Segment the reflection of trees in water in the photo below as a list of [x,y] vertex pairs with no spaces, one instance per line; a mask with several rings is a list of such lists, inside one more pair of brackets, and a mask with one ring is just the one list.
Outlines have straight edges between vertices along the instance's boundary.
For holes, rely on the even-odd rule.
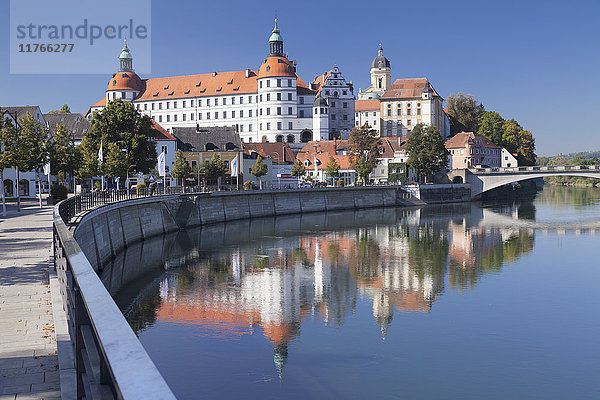
[[360,229],[357,233],[357,238],[350,250],[349,263],[350,268],[357,276],[368,279],[371,279],[379,276],[380,254],[379,244],[372,238],[373,232],[369,229]]
[[448,283],[450,287],[462,289],[472,289],[478,282],[482,276],[488,273],[499,273],[504,264],[516,261],[522,256],[531,252],[534,245],[534,234],[524,230],[520,230],[516,232],[510,232],[500,229],[485,231],[472,231],[467,233],[469,237],[468,244],[472,253],[458,257],[451,257],[448,270]]
[[540,199],[555,208],[576,208],[576,209],[600,203],[600,191],[598,188],[588,187],[553,187],[546,184],[540,196]]
[[430,278],[436,281],[442,282],[448,259],[448,241],[444,232],[430,225],[419,227],[413,235],[409,235],[409,250],[408,259],[411,270],[421,279]]
[[134,332],[138,335],[146,329],[152,326],[156,320],[156,309],[160,306],[161,302],[160,294],[158,290],[152,290],[141,302],[137,303],[130,313],[127,317],[128,322]]

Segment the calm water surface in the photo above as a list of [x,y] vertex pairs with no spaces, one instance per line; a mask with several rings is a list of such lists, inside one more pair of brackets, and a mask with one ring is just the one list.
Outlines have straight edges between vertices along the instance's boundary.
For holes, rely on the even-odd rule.
[[534,200],[510,204],[469,204],[411,209],[391,209],[272,218],[211,226],[159,238],[130,248],[102,271],[102,277],[152,358],[178,398],[323,399],[576,399],[600,398],[599,300],[600,264],[600,189],[545,188]]

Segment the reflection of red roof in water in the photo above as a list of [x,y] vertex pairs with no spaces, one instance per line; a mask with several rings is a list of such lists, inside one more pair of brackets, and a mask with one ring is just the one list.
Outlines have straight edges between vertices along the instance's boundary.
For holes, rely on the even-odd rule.
[[[287,343],[292,340],[295,335],[294,323],[288,322],[262,322],[260,311],[244,309],[241,305],[232,303],[220,304],[208,301],[191,303],[185,302],[162,302],[157,311],[157,320],[161,322],[183,323],[208,327],[220,333],[224,336],[233,335],[239,336],[249,333],[248,327],[261,324],[265,338],[276,344]],[[310,314],[308,309],[302,308],[300,312],[302,321]]]

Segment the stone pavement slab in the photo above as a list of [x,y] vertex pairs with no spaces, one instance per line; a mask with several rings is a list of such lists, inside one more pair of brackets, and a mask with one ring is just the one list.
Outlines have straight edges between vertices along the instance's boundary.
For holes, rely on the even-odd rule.
[[60,399],[60,384],[51,297],[48,277],[52,238],[52,208],[25,207],[21,213],[11,212],[8,217],[0,219],[0,399]]

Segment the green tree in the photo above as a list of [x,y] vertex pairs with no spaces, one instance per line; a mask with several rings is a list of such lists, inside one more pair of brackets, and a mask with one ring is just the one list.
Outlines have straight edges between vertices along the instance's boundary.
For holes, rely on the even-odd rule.
[[306,169],[303,163],[298,159],[296,159],[291,169],[291,175],[297,178],[301,178],[305,176],[306,174]]
[[[327,177],[328,176],[335,179],[339,175],[340,165],[338,161],[332,156],[330,155],[327,163],[325,173],[326,171]],[[335,186],[335,181],[334,184]]]
[[476,132],[478,131],[478,124],[480,115],[485,111],[484,106],[475,99],[472,95],[468,94],[466,95],[460,92],[455,95],[449,95],[447,99],[447,108],[449,115],[465,127],[467,131]]
[[477,133],[486,137],[492,141],[495,145],[502,146],[502,141],[504,120],[499,113],[492,111],[484,111],[479,118],[479,124]]
[[261,177],[268,173],[268,167],[267,165],[263,163],[261,156],[257,156],[257,159],[255,163],[250,170],[250,173],[259,179],[259,183],[261,190],[262,188],[262,182]]
[[103,173],[112,178],[119,177],[123,181],[125,181],[128,170],[130,166],[130,157],[115,143],[109,143],[104,146],[104,161],[102,165]]
[[422,124],[417,124],[413,129],[407,141],[407,147],[408,159],[407,164],[417,172],[424,175],[427,182],[427,176],[446,168],[448,160],[448,152],[444,145],[444,141],[439,131],[436,127],[430,125],[426,126]]
[[[81,145],[83,157],[83,165],[80,171],[80,176],[89,178],[106,172],[104,166],[100,167],[98,160],[98,153],[101,141],[104,147],[113,142],[124,153],[125,157],[114,157],[114,161],[121,160],[124,165],[118,167],[117,170],[127,169],[131,166],[135,166],[134,172],[148,173],[156,164],[157,155],[152,138],[154,134],[152,127],[152,120],[147,116],[143,116],[128,102],[118,99],[108,103],[104,109],[95,113],[92,120],[92,129],[85,134]],[[111,170],[116,171],[112,165]]]
[[59,123],[52,135],[52,142],[49,147],[51,170],[52,175],[63,178],[62,183],[67,173],[72,174],[81,168],[82,161],[82,157],[80,149],[75,144],[72,133],[65,128],[63,124]]
[[519,143],[517,151],[519,164],[520,165],[528,166],[535,165],[536,160],[535,147],[535,140],[531,132],[526,130],[521,130],[519,133]]
[[378,159],[381,153],[381,141],[378,136],[377,132],[366,123],[360,127],[354,127],[351,132],[348,144],[348,148],[350,157],[350,163],[363,183],[367,182],[369,174],[374,170],[378,163]]
[[504,121],[503,126],[502,142],[501,146],[505,148],[511,153],[517,153],[519,145],[519,134],[523,129],[516,120],[512,119]]
[[[211,180],[215,179],[220,180],[220,177],[224,175],[227,171],[227,167],[224,161],[222,161],[219,154],[215,153],[212,158],[203,162],[200,168],[200,174]],[[220,185],[220,182],[217,183]]]
[[173,167],[171,170],[171,176],[179,180],[180,179],[184,180],[190,176],[192,172],[192,170],[185,158],[184,158],[182,150],[177,150],[176,155],[176,159]]
[[[18,136],[14,154],[14,166],[18,168],[17,175],[17,182],[19,182],[19,171],[36,171],[38,175],[38,182],[40,179],[40,170],[47,162],[49,158],[49,154],[50,140],[48,132],[41,122],[35,118],[29,112],[23,118],[19,120],[18,128]],[[20,194],[17,190],[18,207],[20,211]],[[41,205],[41,191],[40,193],[40,207]]]
[[50,114],[67,113],[71,113],[69,106],[67,104],[63,104],[63,105],[60,109],[56,110],[53,110],[49,112]]

